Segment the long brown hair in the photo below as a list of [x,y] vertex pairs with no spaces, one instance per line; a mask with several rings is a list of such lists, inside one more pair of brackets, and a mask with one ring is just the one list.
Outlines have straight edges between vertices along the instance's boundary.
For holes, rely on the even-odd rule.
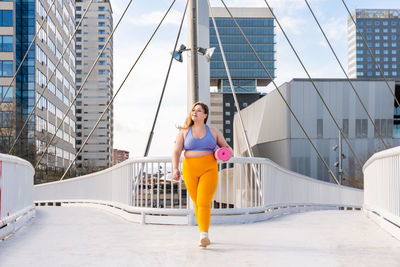
[[207,114],[207,116],[204,120],[205,125],[206,124],[209,114],[209,110],[208,106],[204,103],[200,101],[195,103],[194,103],[185,121],[183,126],[178,126],[178,129],[182,130],[183,129],[187,129],[194,124],[194,122],[191,117],[191,114],[196,105],[200,105],[204,111],[205,114]]

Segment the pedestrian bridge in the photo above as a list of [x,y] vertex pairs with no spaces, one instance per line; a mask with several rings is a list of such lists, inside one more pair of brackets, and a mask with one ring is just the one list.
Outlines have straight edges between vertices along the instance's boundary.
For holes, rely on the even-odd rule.
[[198,250],[197,245],[198,234],[192,204],[182,182],[172,182],[170,158],[145,158],[131,159],[106,170],[88,175],[63,181],[33,186],[34,170],[28,162],[9,155],[1,154],[0,189],[1,203],[0,210],[1,220],[0,265],[9,266],[35,265],[40,266],[70,265],[117,266],[123,265],[146,266],[175,266],[224,265],[229,262],[235,266],[297,266],[304,264],[310,266],[400,266],[400,189],[399,162],[400,148],[393,148],[375,154],[364,166],[364,191],[320,181],[286,170],[267,159],[257,158],[233,158],[227,163],[219,163],[219,185],[213,202],[211,236],[212,245],[206,250]]

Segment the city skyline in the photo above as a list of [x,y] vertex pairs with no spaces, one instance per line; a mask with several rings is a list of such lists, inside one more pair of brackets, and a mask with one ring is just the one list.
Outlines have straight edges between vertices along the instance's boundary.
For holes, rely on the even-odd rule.
[[[115,124],[114,147],[132,152],[130,157],[143,155],[168,66],[169,58],[178,29],[180,19],[183,12],[185,1],[179,0],[172,9],[170,14],[144,55],[135,68],[120,94],[115,101]],[[325,42],[304,1],[268,1],[299,53],[312,77],[343,78],[344,76]],[[119,87],[129,68],[137,56],[169,5],[171,1],[160,1],[158,5],[147,6],[145,1],[138,1],[133,3],[127,14],[128,20],[122,23],[119,30],[115,34],[115,88]],[[167,156],[171,153],[175,137],[178,131],[175,126],[183,123],[186,116],[186,54],[183,63],[174,62],[156,127],[149,155],[160,155]],[[341,1],[316,0],[309,2],[325,30],[343,65],[347,70],[347,13]],[[276,64],[277,72],[275,81],[278,86],[295,78],[305,78],[305,74],[280,31],[276,27],[277,37],[277,60]],[[345,1],[352,12],[356,8],[398,8],[393,1],[379,1],[379,6],[373,1]],[[265,7],[265,1],[251,0],[244,4],[239,1],[226,1],[228,7],[244,6],[257,7]],[[114,20],[118,19],[128,1],[122,2],[113,2]],[[187,43],[186,20],[179,43]],[[211,1],[211,6],[221,6],[221,1]],[[267,88],[258,88],[264,92],[272,90],[272,84]],[[147,87],[146,94],[142,93],[144,87]],[[158,64],[153,64],[156,59]],[[136,116],[139,111],[141,116]]]

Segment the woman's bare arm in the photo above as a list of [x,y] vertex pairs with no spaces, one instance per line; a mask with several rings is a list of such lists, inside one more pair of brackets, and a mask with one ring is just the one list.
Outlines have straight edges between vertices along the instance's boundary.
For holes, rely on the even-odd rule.
[[184,141],[183,134],[183,130],[181,130],[178,134],[176,138],[176,139],[172,155],[173,176],[174,181],[175,180],[179,180],[180,178],[179,163],[182,151],[183,151],[183,145]]

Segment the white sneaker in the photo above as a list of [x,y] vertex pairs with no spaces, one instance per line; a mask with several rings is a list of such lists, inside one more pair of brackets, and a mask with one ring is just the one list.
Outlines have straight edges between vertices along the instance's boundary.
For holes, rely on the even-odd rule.
[[208,237],[208,232],[201,232],[200,235],[199,247],[206,248],[209,244],[210,246],[210,239]]

